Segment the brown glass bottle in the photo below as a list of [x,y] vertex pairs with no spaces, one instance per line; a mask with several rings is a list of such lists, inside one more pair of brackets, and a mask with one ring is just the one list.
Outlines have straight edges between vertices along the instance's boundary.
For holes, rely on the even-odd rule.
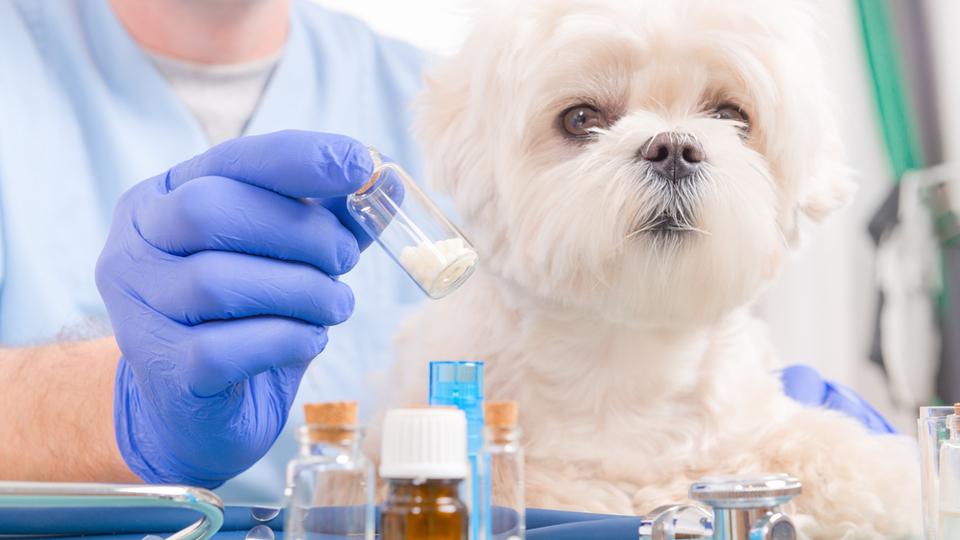
[[420,480],[392,479],[389,484],[388,493],[381,515],[381,534],[383,540],[466,540],[468,536],[468,509],[460,497],[461,480],[441,479]]
[[386,413],[383,425],[380,476],[388,482],[388,493],[381,512],[381,540],[465,540],[469,537],[468,510],[461,496],[463,484],[470,471],[467,450],[466,416],[462,410],[442,407],[393,409]]

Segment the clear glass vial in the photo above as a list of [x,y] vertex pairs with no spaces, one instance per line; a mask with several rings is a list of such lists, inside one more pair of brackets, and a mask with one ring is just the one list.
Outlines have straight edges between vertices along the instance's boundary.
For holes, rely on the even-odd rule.
[[489,510],[489,518],[484,520],[491,539],[498,540],[522,540],[525,536],[524,460],[520,439],[521,432],[518,423],[518,410],[516,401],[490,401],[485,404],[485,441],[482,453],[488,468],[487,477],[491,485],[489,490],[490,502],[480,507]]
[[385,163],[376,149],[369,149],[375,164],[374,172],[368,182],[347,198],[347,206],[351,215],[361,226],[406,272],[428,296],[435,299],[442,298],[463,284],[472,274],[478,261],[477,253],[471,244],[417,185],[403,169],[394,163]]
[[384,419],[380,474],[388,485],[388,493],[381,512],[381,540],[467,540],[469,536],[469,512],[464,497],[464,483],[469,471],[466,448],[466,421],[463,411],[450,407],[390,409]]
[[939,517],[938,522],[939,538],[946,539],[960,538],[960,403],[954,405],[954,413],[947,417],[947,426],[950,437],[942,442],[939,451]]
[[373,540],[375,536],[375,502],[374,498],[375,480],[373,466],[360,449],[363,431],[357,425],[357,402],[332,402],[305,405],[307,424],[299,428],[300,453],[288,464],[286,483],[286,506],[284,537],[293,540],[346,536]]
[[940,507],[940,483],[942,465],[940,453],[943,446],[947,444],[956,429],[951,429],[951,424],[955,423],[957,417],[955,408],[951,406],[920,406],[918,422],[918,440],[921,453],[923,505],[924,540],[938,540],[942,538],[939,534],[941,516]]

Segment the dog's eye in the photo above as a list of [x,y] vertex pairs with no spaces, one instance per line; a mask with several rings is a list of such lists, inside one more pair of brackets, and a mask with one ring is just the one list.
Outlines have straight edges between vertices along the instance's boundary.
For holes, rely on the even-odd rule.
[[605,121],[599,110],[587,105],[579,105],[565,110],[561,115],[562,128],[569,134],[576,137],[585,137],[591,134],[590,130],[596,128],[601,128],[605,127]]
[[736,121],[749,126],[749,117],[739,106],[729,103],[725,103],[716,107],[711,116],[716,119]]

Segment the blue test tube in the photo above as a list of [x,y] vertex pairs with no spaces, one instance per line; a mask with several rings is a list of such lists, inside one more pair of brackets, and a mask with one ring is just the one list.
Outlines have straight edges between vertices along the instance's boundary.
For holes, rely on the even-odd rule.
[[477,361],[432,361],[429,366],[429,405],[434,406],[454,406],[464,411],[467,421],[467,445],[468,455],[471,466],[471,497],[473,506],[470,517],[470,537],[475,540],[485,540],[487,528],[483,525],[490,519],[488,509],[490,484],[484,473],[488,468],[483,466],[481,452],[484,437],[483,386],[483,373],[484,363]]

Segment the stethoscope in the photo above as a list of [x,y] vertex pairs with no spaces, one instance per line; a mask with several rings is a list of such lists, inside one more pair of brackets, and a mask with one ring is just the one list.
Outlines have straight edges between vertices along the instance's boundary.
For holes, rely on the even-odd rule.
[[200,513],[200,519],[185,528],[166,537],[166,540],[207,540],[219,530],[224,520],[224,507],[220,498],[208,490],[184,486],[70,483],[18,482],[0,482],[0,508],[77,508],[90,509],[123,508],[182,508]]
[[795,540],[797,536],[795,527],[788,515],[781,508],[801,492],[801,483],[796,479],[784,474],[767,475],[711,477],[702,479],[691,486],[689,494],[691,499],[701,505],[687,503],[664,506],[656,509],[645,517],[640,528],[639,537],[654,540],[674,540],[678,538],[692,538],[720,540]]
[[[802,491],[800,482],[786,474],[773,475],[716,477],[702,479],[691,486],[690,498],[700,504],[687,503],[664,506],[656,509],[643,519],[638,537],[654,540],[674,540],[678,538],[694,538],[720,540],[796,540],[796,530],[790,518],[782,510],[782,506]],[[183,529],[168,536],[166,540],[207,540],[217,532],[224,522],[224,504],[215,494],[205,489],[181,486],[25,482],[0,482],[0,508],[183,508],[200,513],[200,519]]]

